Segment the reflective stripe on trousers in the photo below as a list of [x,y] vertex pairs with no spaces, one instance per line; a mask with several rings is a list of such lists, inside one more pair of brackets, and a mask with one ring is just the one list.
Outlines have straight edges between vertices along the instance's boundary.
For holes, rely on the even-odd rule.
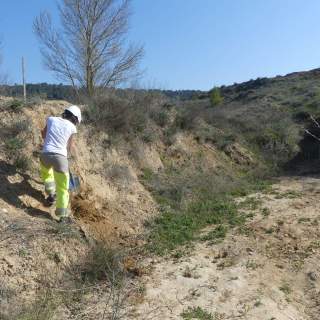
[[62,216],[68,216],[68,210],[67,210],[69,202],[69,172],[59,172],[55,171],[51,168],[46,167],[40,162],[40,170],[41,178],[44,183],[45,187],[47,193],[52,194],[55,190],[57,195],[56,208],[56,214],[61,217]]
[[69,212],[68,208],[56,208],[55,213],[58,218],[67,217],[69,216]]

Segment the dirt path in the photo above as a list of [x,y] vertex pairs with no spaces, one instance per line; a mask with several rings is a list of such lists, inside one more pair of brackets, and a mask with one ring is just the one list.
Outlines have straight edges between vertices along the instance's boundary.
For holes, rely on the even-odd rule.
[[247,202],[252,208],[243,210],[252,216],[243,228],[230,231],[226,238],[220,244],[211,244],[207,242],[196,243],[190,253],[178,258],[172,257],[149,262],[153,265],[153,271],[143,279],[145,286],[145,299],[135,310],[132,319],[230,319],[295,320],[320,319],[320,232],[319,228],[320,216],[320,179],[307,177],[284,178],[277,184],[273,186],[273,191],[265,194],[252,195]]

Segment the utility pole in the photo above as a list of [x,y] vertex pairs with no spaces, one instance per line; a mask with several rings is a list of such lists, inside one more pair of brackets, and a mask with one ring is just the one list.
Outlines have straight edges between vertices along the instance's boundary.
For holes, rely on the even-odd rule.
[[25,75],[25,70],[24,57],[22,57],[22,75],[23,89],[24,103],[26,103],[27,96],[26,94],[26,90]]

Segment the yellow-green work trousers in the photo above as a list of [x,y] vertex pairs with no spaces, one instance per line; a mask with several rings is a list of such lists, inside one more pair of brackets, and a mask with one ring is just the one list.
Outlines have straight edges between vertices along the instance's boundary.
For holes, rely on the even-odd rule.
[[55,213],[58,218],[65,217],[69,215],[68,207],[69,203],[69,172],[62,172],[56,171],[54,167],[48,165],[47,161],[42,161],[45,159],[41,159],[40,164],[40,172],[41,178],[45,186],[45,190],[47,194],[52,195],[56,193],[56,209]]

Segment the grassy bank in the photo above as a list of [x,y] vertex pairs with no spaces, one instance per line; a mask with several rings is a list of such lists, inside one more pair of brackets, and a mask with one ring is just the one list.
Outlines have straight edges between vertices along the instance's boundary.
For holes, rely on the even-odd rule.
[[[159,204],[160,209],[162,213],[150,222],[147,247],[150,252],[160,255],[169,253],[182,245],[185,245],[196,239],[214,241],[224,238],[229,229],[243,225],[247,218],[246,214],[240,213],[240,206],[235,202],[235,198],[241,196],[245,196],[253,192],[265,190],[271,186],[271,181],[267,179],[254,178],[250,177],[234,178],[209,175],[205,175],[201,178],[189,177],[190,180],[185,179],[183,184],[179,185],[180,189],[179,188],[168,190],[165,194],[163,184],[161,190],[154,188],[152,191]],[[201,230],[208,226],[215,226],[215,228],[205,236],[201,236]],[[187,196],[182,189],[188,188],[188,182],[194,184],[196,179],[198,183],[190,187],[190,192]],[[149,173],[149,189],[151,184],[152,178]],[[192,197],[193,200],[189,201],[183,197]]]

